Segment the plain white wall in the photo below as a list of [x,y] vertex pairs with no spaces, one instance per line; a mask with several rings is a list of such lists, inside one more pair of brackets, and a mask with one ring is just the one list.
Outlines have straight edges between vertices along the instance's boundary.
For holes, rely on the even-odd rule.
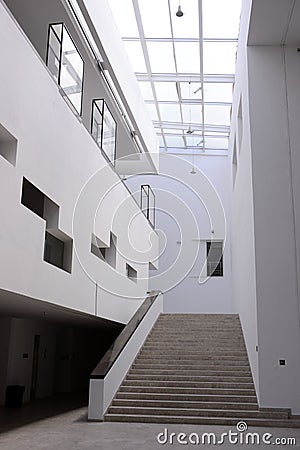
[[[299,283],[296,264],[299,260],[296,243],[299,243],[299,185],[296,181],[299,166],[298,157],[299,128],[298,124],[299,100],[297,84],[299,65],[295,48],[276,46],[246,46],[251,2],[244,2],[243,9],[232,119],[231,162],[235,137],[239,141],[237,113],[241,97],[243,108],[243,132],[242,145],[237,145],[237,167],[235,183],[232,195],[232,257],[234,301],[241,318],[260,405],[264,407],[290,407],[296,415],[300,410],[300,391],[299,387],[300,365],[299,299],[298,295]],[[279,366],[279,359],[286,359],[286,366]]]
[[[140,196],[140,184],[145,183],[151,185],[156,197],[156,226],[160,239],[160,250],[159,269],[150,272],[150,288],[164,291],[164,311],[172,313],[188,312],[193,313],[226,313],[235,312],[232,305],[229,218],[229,170],[226,156],[194,156],[194,166],[202,171],[191,175],[193,157],[170,157],[162,154],[160,161],[160,175],[154,175],[129,177],[126,182],[137,198]],[[219,219],[214,219],[214,215],[210,209],[214,207],[214,200],[205,194],[205,183],[201,183],[203,179],[209,179],[208,184],[212,185],[213,197],[219,198],[220,209],[226,224],[226,236],[223,259],[224,263],[224,277],[212,277],[202,284],[198,282],[202,267],[205,263],[206,253],[206,240],[221,238],[222,231],[218,231]],[[182,264],[178,264],[178,258],[182,258]],[[210,232],[214,227],[214,235]],[[201,277],[201,283],[206,278]]]
[[[262,406],[283,406],[292,407],[294,412],[300,413],[300,388],[297,381],[300,377],[300,339],[297,271],[295,254],[294,207],[299,211],[299,206],[293,200],[291,169],[288,118],[288,109],[285,80],[285,67],[283,49],[279,46],[259,46],[248,49],[249,81],[252,151],[254,210],[257,294],[258,334],[260,377],[260,398]],[[280,368],[278,361],[282,358],[286,359],[286,366]]]
[[[253,207],[252,166],[248,80],[248,65],[246,45],[251,1],[244,1],[242,10],[234,93],[232,110],[231,133],[229,147],[229,156],[228,163],[231,174],[230,190],[231,194],[231,227],[230,231],[231,237],[232,263],[233,299],[235,309],[239,313],[242,325],[249,358],[257,394],[259,394],[258,354],[255,349],[258,344],[256,294],[255,249]],[[242,107],[242,137],[239,133],[238,120],[238,114],[240,103]],[[236,148],[237,171],[234,176],[235,169],[233,163],[233,148]]]

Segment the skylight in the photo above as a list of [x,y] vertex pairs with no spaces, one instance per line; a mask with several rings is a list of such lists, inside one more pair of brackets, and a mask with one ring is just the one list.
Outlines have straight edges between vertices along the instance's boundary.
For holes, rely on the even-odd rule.
[[[180,4],[184,15],[177,18],[178,0],[108,0],[117,24],[147,107],[157,132],[161,150],[188,153],[192,151],[223,154],[227,152],[236,55],[241,5],[242,0],[181,0]],[[187,133],[191,129],[193,133]]]

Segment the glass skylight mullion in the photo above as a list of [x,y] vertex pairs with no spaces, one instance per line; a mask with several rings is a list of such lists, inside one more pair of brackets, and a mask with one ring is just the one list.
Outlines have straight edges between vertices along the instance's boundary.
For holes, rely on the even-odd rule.
[[[171,5],[170,0],[168,0],[168,5],[169,19],[171,31],[172,43],[173,51],[173,55],[175,64],[176,76],[178,73],[178,67],[177,63],[175,47],[174,40],[174,33],[173,26],[171,9]],[[179,107],[180,111],[181,121],[183,121],[183,112],[181,102],[179,97]]]
[[200,42],[199,40],[200,60],[200,82],[202,94],[201,98],[202,100],[202,112],[201,110],[202,118],[202,137],[203,143],[202,145],[205,150],[205,144],[204,123],[205,125],[204,116],[204,104],[205,100],[204,87],[204,66],[203,45],[203,25],[202,21],[203,13],[203,9],[202,0],[198,0],[199,18],[199,34]]
[[159,121],[161,122],[161,117],[157,101],[156,94],[153,82],[151,80],[151,69],[150,60],[147,47],[145,40],[145,36],[143,26],[141,15],[138,3],[138,0],[132,0],[135,15],[140,38],[144,57],[145,61],[148,78],[151,82],[151,86],[155,103],[156,110]]

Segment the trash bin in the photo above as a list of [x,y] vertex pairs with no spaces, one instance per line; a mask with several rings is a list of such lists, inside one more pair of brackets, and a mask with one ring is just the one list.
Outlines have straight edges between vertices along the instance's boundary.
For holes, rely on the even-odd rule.
[[5,404],[6,407],[21,407],[23,403],[23,397],[25,389],[25,386],[19,385],[10,385],[6,387]]

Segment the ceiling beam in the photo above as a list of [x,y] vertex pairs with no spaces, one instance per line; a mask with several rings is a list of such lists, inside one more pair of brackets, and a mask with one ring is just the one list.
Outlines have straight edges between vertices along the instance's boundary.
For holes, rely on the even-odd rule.
[[[136,77],[138,81],[166,82],[191,82],[200,83],[201,79],[200,75],[194,74],[177,74],[171,73],[151,74],[150,76],[146,73],[136,73]],[[204,74],[203,77],[203,83],[234,83],[234,75],[230,75],[222,74],[218,75],[210,74]]]

